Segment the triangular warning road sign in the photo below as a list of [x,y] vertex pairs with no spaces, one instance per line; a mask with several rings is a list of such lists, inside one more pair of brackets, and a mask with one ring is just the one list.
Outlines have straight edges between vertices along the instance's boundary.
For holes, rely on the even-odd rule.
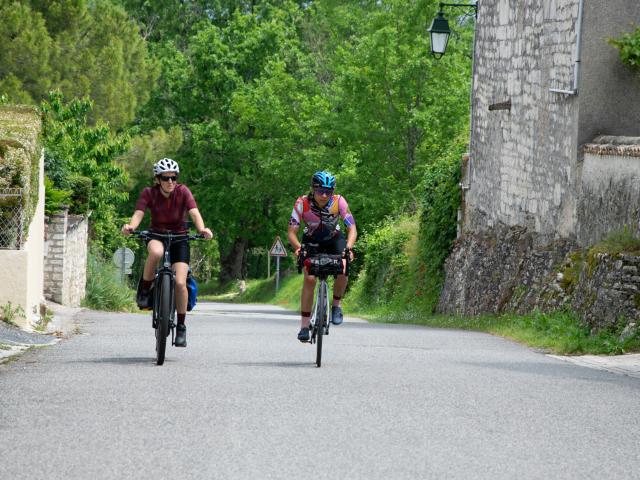
[[270,256],[278,256],[283,257],[287,256],[287,253],[281,240],[279,236],[277,236],[275,240],[273,245],[270,250],[269,253]]

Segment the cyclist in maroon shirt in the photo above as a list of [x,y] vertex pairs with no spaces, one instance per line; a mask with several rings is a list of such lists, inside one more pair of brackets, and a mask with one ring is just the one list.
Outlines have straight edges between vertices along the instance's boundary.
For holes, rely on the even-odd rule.
[[[139,226],[148,208],[151,214],[151,230],[157,232],[183,233],[187,231],[185,224],[186,213],[190,216],[198,232],[204,235],[206,239],[212,239],[212,232],[205,225],[194,198],[187,186],[177,183],[179,167],[176,161],[164,157],[154,165],[154,186],[143,189],[136,204],[135,211],[129,222],[122,227],[122,234],[128,235]],[[186,329],[185,322],[187,307],[188,293],[186,284],[190,258],[189,243],[185,241],[172,244],[170,252],[172,267],[176,274],[175,283],[177,322],[175,346],[186,347]],[[148,254],[136,298],[138,306],[142,309],[149,309],[149,291],[154,279],[156,266],[163,256],[165,250],[161,241],[153,239],[147,243]]]

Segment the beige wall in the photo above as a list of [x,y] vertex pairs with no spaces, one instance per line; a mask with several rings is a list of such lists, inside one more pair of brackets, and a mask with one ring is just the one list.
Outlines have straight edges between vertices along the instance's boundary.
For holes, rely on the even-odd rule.
[[0,250],[0,305],[5,305],[10,301],[13,307],[20,306],[25,313],[25,318],[17,318],[16,322],[19,326],[28,328],[39,319],[39,306],[44,301],[43,290],[43,268],[44,228],[44,158],[41,154],[40,163],[39,186],[38,201],[36,210],[29,228],[28,238],[22,250]]

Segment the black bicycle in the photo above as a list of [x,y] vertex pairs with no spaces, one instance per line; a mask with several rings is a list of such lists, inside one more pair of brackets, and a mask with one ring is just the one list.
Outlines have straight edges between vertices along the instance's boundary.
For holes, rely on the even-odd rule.
[[170,246],[174,243],[185,241],[190,241],[204,238],[203,234],[192,234],[160,233],[149,231],[135,231],[130,232],[139,239],[148,241],[153,239],[161,241],[164,247],[164,256],[163,260],[156,270],[155,277],[151,288],[152,310],[152,323],[155,330],[156,344],[156,365],[164,365],[167,338],[171,332],[171,344],[174,346],[176,321],[175,312],[175,273],[171,267]]
[[[328,335],[331,322],[332,303],[330,302],[329,289],[327,277],[343,274],[348,275],[349,271],[349,254],[344,255],[320,254],[314,253],[315,244],[302,244],[298,258],[298,272],[301,273],[303,268],[307,269],[308,274],[319,278],[310,323],[310,337],[308,343],[316,345],[316,366],[321,368],[323,336]],[[346,266],[342,263],[346,259]]]

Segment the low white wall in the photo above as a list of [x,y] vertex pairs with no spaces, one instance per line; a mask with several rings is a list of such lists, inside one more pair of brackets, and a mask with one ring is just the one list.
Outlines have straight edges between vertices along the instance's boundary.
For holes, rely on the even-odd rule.
[[14,319],[20,327],[28,328],[39,319],[40,311],[40,305],[44,302],[43,287],[43,278],[44,260],[43,256],[44,242],[44,156],[41,154],[40,163],[38,202],[29,228],[27,240],[22,250],[0,250],[0,305],[5,305],[10,301],[13,308],[19,306],[25,313],[24,317]]

